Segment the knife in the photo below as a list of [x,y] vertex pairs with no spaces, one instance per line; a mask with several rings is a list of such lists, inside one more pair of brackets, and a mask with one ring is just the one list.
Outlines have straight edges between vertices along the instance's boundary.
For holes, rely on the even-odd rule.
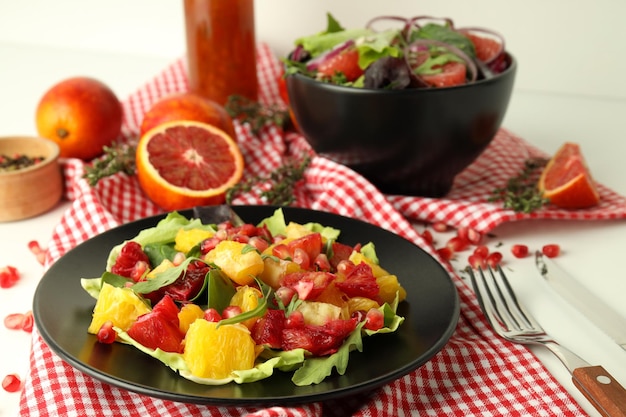
[[544,279],[568,302],[577,309],[599,328],[618,344],[622,349],[626,350],[626,320],[606,304],[558,266],[557,264],[545,256],[538,250],[535,257],[536,265]]

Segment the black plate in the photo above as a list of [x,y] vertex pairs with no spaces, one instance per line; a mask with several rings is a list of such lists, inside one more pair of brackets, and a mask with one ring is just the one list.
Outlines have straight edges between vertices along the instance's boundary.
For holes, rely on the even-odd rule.
[[[405,321],[396,333],[364,338],[364,352],[353,352],[345,376],[333,375],[317,385],[299,387],[290,382],[291,374],[278,371],[270,378],[256,383],[209,386],[194,383],[179,376],[169,368],[133,347],[121,344],[105,345],[97,342],[96,337],[87,333],[95,301],[81,287],[79,278],[100,276],[104,269],[109,251],[116,245],[135,236],[143,229],[154,226],[163,216],[151,217],[117,227],[80,244],[54,263],[43,277],[35,293],[33,311],[38,330],[49,347],[73,367],[106,383],[131,391],[159,398],[182,402],[218,405],[260,405],[298,403],[326,400],[371,390],[405,375],[424,364],[443,348],[455,329],[459,314],[458,294],[448,274],[436,260],[414,244],[392,233],[367,223],[329,213],[295,208],[283,208],[286,220],[301,223],[318,222],[341,230],[340,241],[351,244],[374,242],[382,266],[396,275],[407,291],[407,300],[399,305],[398,314],[406,317]],[[266,206],[234,206],[236,212],[247,222],[256,223],[272,214],[276,208]],[[181,211],[191,218],[191,211]]]

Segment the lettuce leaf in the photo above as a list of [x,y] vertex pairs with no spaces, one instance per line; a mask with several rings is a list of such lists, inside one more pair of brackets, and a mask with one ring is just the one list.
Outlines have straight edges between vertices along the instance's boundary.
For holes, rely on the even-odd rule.
[[[214,225],[203,225],[200,219],[189,219],[177,212],[170,212],[165,218],[158,222],[156,226],[141,230],[138,235],[130,240],[137,242],[143,247],[150,244],[167,244],[175,241],[176,235],[181,228],[186,230],[193,229],[198,229],[216,231]],[[127,242],[126,240],[112,249],[107,260],[107,266],[106,268],[109,272],[113,265],[123,246]]]

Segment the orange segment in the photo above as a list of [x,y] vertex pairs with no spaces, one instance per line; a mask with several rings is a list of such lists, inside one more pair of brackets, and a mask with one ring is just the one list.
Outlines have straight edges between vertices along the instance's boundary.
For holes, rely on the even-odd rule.
[[251,369],[254,365],[256,355],[255,344],[247,328],[241,324],[219,326],[213,322],[209,322],[203,319],[197,319],[190,325],[186,335],[183,356],[190,371],[193,375],[202,378],[221,379],[228,378],[233,371]]
[[600,197],[578,144],[567,142],[559,149],[545,167],[539,180],[538,186],[544,197],[558,207],[571,209],[592,207],[599,203]]
[[204,123],[189,121],[175,121],[162,124],[150,130],[141,137],[137,147],[136,159],[137,175],[141,188],[150,199],[162,208],[169,211],[178,210],[195,206],[220,204],[224,202],[226,191],[240,181],[243,172],[244,162],[240,149],[234,140],[223,131],[213,126]]

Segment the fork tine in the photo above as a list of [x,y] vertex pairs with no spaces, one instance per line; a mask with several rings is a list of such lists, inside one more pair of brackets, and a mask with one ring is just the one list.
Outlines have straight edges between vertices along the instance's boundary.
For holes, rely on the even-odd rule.
[[501,313],[498,308],[498,304],[488,283],[482,269],[478,269],[480,279],[477,279],[476,275],[471,267],[468,267],[467,269],[478,301],[482,311],[496,332],[501,333],[510,329],[510,324],[503,318]]
[[[503,285],[498,285],[497,281],[495,285],[502,298],[507,311],[519,326],[518,329],[541,329],[541,326],[536,322],[532,316],[527,313],[522,305],[518,301],[514,291],[506,275],[500,266],[498,265],[496,269],[497,275],[494,271],[491,267],[488,267],[490,273],[494,281],[496,281],[496,274]],[[502,286],[506,289],[506,294],[503,293]]]

